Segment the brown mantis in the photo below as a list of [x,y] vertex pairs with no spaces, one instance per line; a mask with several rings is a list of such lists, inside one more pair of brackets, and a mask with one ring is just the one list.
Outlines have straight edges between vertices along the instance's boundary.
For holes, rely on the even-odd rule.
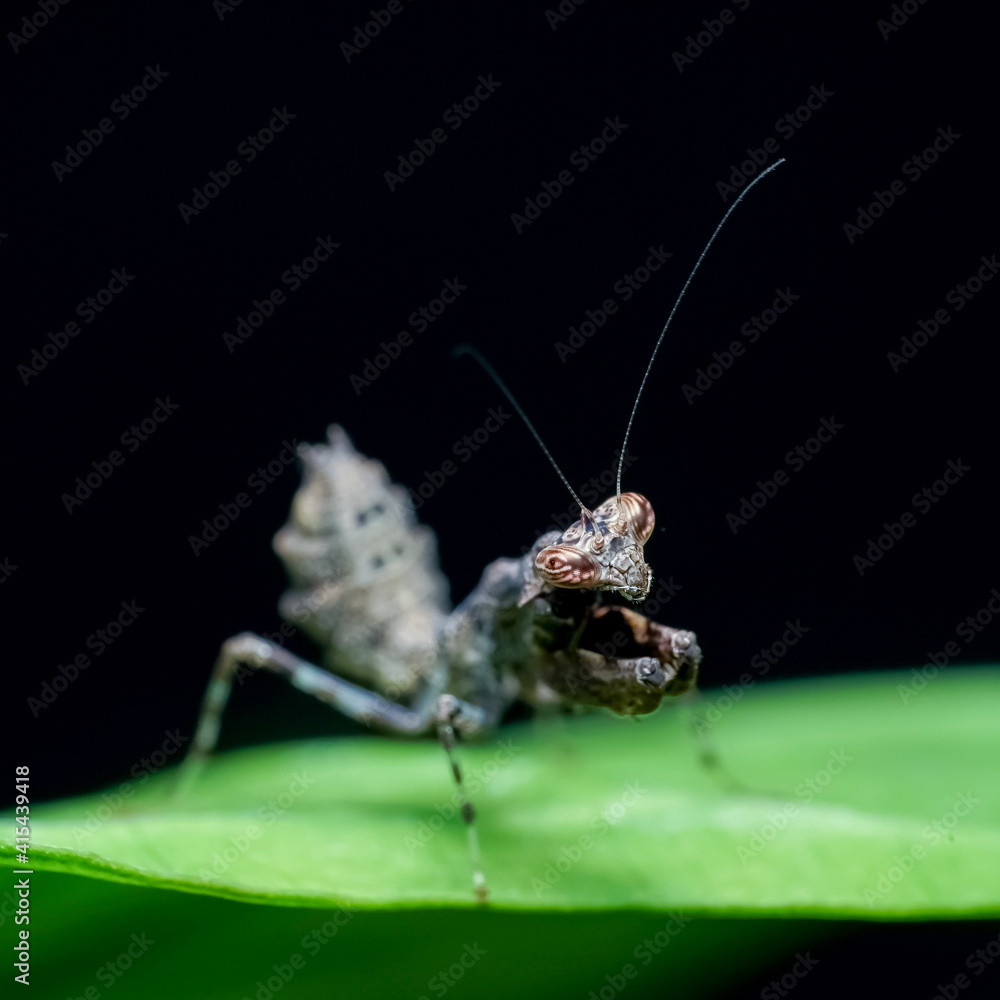
[[[580,507],[580,519],[563,531],[546,532],[523,558],[500,558],[487,566],[476,589],[452,611],[447,605],[447,582],[438,567],[434,532],[417,522],[403,487],[392,483],[381,464],[358,453],[340,426],[330,426],[326,444],[298,448],[305,472],[287,523],[273,541],[292,583],[278,604],[282,615],[300,627],[325,653],[319,667],[257,635],[245,632],[224,642],[205,696],[187,767],[189,777],[214,748],[234,676],[243,668],[269,670],[352,718],[387,732],[412,736],[435,732],[448,755],[468,833],[476,899],[487,899],[472,805],[465,795],[455,751],[457,735],[469,738],[495,727],[515,700],[546,707],[589,706],[633,716],[653,712],[663,700],[693,689],[702,655],[694,633],[654,623],[627,605],[647,597],[653,575],[642,550],[656,523],[651,503],[638,493],[622,493],[620,457],[615,494],[591,512],[578,498],[515,398],[485,359],[467,345],[455,351],[475,357],[511,401]],[[641,394],[666,331],[697,270],[729,215],[754,185],[784,161],[780,159],[749,184],[727,210],[689,274],[656,343],[633,406],[620,456],[624,456]],[[599,652],[615,636],[613,657]]]

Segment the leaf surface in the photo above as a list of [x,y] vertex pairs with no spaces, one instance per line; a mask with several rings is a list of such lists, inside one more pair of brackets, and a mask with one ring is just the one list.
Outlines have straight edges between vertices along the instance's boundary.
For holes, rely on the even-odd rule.
[[[484,862],[493,908],[528,910],[676,910],[703,915],[893,919],[1000,916],[1000,721],[1000,670],[949,669],[904,703],[897,686],[910,683],[910,672],[751,687],[738,697],[709,691],[703,707],[721,758],[745,790],[732,791],[700,765],[686,710],[667,711],[639,723],[603,717],[511,726],[483,745],[461,747],[461,760],[478,814]],[[467,846],[443,752],[434,744],[361,738],[273,745],[224,754],[210,762],[192,789],[176,796],[176,768],[90,796],[32,807],[31,867],[252,902],[311,907],[473,907]],[[1,848],[15,868],[12,843]]]

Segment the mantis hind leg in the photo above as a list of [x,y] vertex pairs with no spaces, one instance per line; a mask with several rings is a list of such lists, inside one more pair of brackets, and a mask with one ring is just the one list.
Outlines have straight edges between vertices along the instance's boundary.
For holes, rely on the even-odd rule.
[[230,697],[233,681],[242,669],[268,670],[285,678],[294,686],[358,722],[399,735],[418,736],[434,730],[448,757],[453,777],[460,795],[462,817],[467,829],[476,899],[484,902],[487,895],[480,856],[474,809],[467,797],[456,755],[457,734],[473,735],[497,723],[492,714],[442,691],[444,676],[429,685],[412,708],[395,703],[374,692],[349,682],[252,633],[241,633],[223,643],[203,700],[192,747],[183,765],[176,792],[180,795],[191,787],[217,745],[223,713]]

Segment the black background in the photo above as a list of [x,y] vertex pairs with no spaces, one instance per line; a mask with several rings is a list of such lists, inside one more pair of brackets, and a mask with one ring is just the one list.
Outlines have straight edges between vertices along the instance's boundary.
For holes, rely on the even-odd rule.
[[[1000,587],[995,561],[995,295],[990,283],[897,373],[886,357],[995,251],[991,61],[980,10],[928,2],[886,39],[877,24],[893,7],[752,2],[680,73],[673,57],[719,13],[721,3],[636,9],[589,0],[553,30],[539,6],[431,4],[415,0],[348,62],[340,48],[369,17],[366,7],[244,3],[221,16],[210,4],[68,6],[3,61],[8,98],[3,239],[8,512],[2,553],[16,569],[0,589],[15,653],[9,662],[11,716],[25,729],[36,792],[54,798],[117,782],[172,729],[188,734],[219,641],[239,630],[274,631],[284,574],[269,546],[298,481],[291,467],[259,496],[246,483],[291,440],[316,441],[335,420],[400,483],[415,488],[504,400],[478,367],[449,353],[461,341],[475,343],[505,377],[574,484],[609,469],[655,338],[689,270],[726,207],[716,185],[770,137],[788,160],[739,206],[703,265],[666,339],[638,412],[624,486],[652,499],[659,525],[646,553],[657,574],[683,586],[659,620],[699,632],[706,688],[732,683],[797,618],[810,630],[769,675],[775,679],[919,665]],[[511,419],[419,510],[435,531],[456,601],[494,557],[520,553],[571,501],[522,425]],[[267,677],[237,694],[221,745],[359,730]],[[660,244],[672,257],[577,354],[561,361],[554,347]],[[680,391],[786,286],[801,298],[692,406]],[[231,352],[221,338],[327,235],[341,248],[246,341]],[[852,562],[956,458],[972,469],[862,578]],[[136,279],[27,385],[18,370],[119,267]],[[844,428],[735,536],[725,519],[831,416]],[[393,192],[383,176],[474,89],[481,74],[501,85]],[[116,613],[123,599],[146,609],[50,706],[27,705]],[[244,490],[254,502],[196,558],[188,538]],[[575,182],[519,235],[510,217],[566,168]],[[117,448],[126,462],[70,515],[62,496]],[[896,179],[907,191],[852,244],[842,228]],[[134,454],[121,449],[120,435],[152,412],[160,396],[179,408]],[[349,381],[402,329],[413,344],[360,393]],[[178,209],[232,158],[243,170],[187,224]],[[107,116],[116,128],[61,181],[51,165]],[[468,289],[424,333],[407,318],[455,277]],[[169,74],[123,122],[108,108],[142,79],[148,63]],[[581,174],[569,158],[616,117],[629,127]],[[250,164],[237,146],[267,125],[276,106],[296,117]],[[902,165],[931,144],[942,128],[961,137],[915,182]],[[822,86],[831,96],[786,140],[775,125]],[[1000,624],[963,646],[958,663],[988,662],[996,655]]]

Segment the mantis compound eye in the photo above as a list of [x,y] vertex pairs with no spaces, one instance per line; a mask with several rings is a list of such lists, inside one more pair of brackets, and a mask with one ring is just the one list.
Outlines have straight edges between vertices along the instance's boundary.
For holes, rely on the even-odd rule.
[[655,515],[651,503],[643,496],[637,493],[627,493],[620,496],[620,510],[631,526],[635,536],[641,545],[649,539],[655,527]]
[[601,567],[590,555],[571,546],[555,545],[542,549],[535,558],[535,569],[546,582],[556,587],[572,589],[589,589],[601,578]]

